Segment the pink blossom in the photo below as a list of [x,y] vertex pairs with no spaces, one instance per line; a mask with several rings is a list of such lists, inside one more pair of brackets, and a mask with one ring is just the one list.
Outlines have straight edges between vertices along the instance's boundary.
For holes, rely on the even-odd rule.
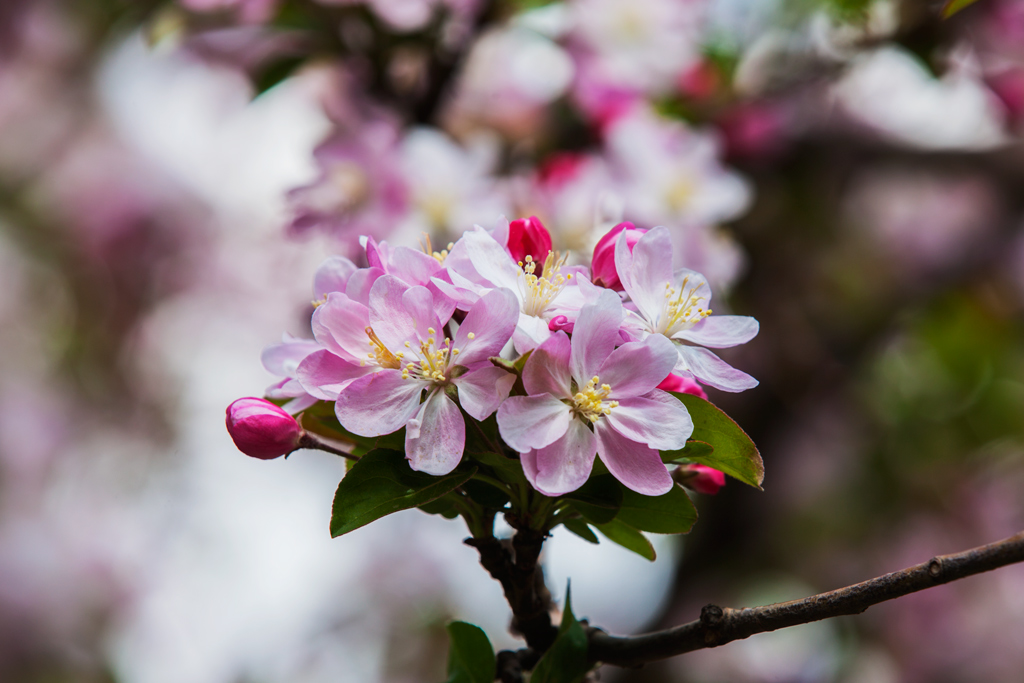
[[546,495],[559,495],[578,489],[590,475],[597,454],[610,472],[626,486],[644,495],[660,495],[671,489],[672,479],[658,451],[682,448],[694,428],[686,409],[679,401],[657,388],[676,363],[676,352],[665,338],[654,335],[641,342],[628,342],[615,349],[625,310],[616,294],[605,289],[596,301],[581,308],[571,341],[566,333],[559,330],[535,350],[524,367],[523,382],[528,395],[509,397],[498,410],[498,429],[506,443],[521,453],[524,472],[533,487]]
[[566,257],[549,252],[543,260],[526,259],[521,266],[515,262],[503,246],[481,227],[463,235],[446,260],[448,282],[435,277],[434,282],[440,291],[455,300],[459,308],[466,309],[487,292],[495,288],[504,288],[512,292],[519,304],[519,318],[512,338],[516,349],[521,353],[531,350],[551,336],[550,321],[561,314],[573,318],[586,301],[595,297],[599,291],[583,275],[585,269],[566,266]]
[[707,400],[708,396],[702,387],[692,379],[672,373],[656,388],[663,390],[693,395],[701,398]]
[[531,256],[534,261],[542,262],[552,250],[552,242],[550,234],[541,222],[535,215],[524,219],[517,219],[510,222],[507,245],[510,254],[515,261],[524,262],[527,256]]
[[628,221],[619,223],[600,239],[594,249],[592,258],[591,269],[594,283],[601,286],[618,291],[623,291],[623,287],[615,270],[614,255],[616,238],[620,233],[625,232],[627,244],[630,251],[646,230],[636,228],[633,223]]
[[713,495],[717,493],[726,482],[725,474],[719,470],[700,464],[687,464],[680,467],[676,473],[676,479],[685,486],[699,493]]
[[631,314],[624,327],[633,338],[645,339],[651,336],[663,336],[674,342],[678,357],[673,371],[724,391],[737,392],[757,386],[757,381],[745,373],[730,366],[705,347],[724,348],[744,343],[755,337],[760,327],[755,319],[745,316],[711,316],[711,291],[706,279],[699,273],[683,268],[672,271],[672,244],[667,228],[658,227],[646,232],[630,251],[626,234],[621,232],[616,242],[615,262],[617,273],[637,312]]
[[307,356],[320,350],[320,345],[312,340],[301,339],[285,334],[281,343],[266,347],[260,357],[265,368],[273,374],[284,378],[267,388],[266,397],[274,399],[293,399],[281,407],[288,413],[295,414],[313,405],[318,399],[307,393],[298,380],[298,369],[301,363]]
[[239,399],[230,404],[226,411],[226,427],[237,448],[247,455],[266,460],[276,458],[289,453],[297,448],[304,432],[294,418],[283,409],[264,399],[250,397]]
[[397,126],[386,120],[376,120],[370,123],[359,123],[345,127],[316,149],[315,155],[321,170],[320,176],[314,183],[292,190],[288,195],[294,214],[290,229],[296,233],[318,230],[342,237],[353,245],[360,234],[386,235],[407,213],[409,208],[409,190],[400,165]]
[[460,462],[465,441],[465,424],[459,405],[475,420],[485,420],[507,396],[515,380],[514,375],[493,366],[488,359],[499,354],[515,329],[517,302],[510,291],[495,289],[474,303],[452,339],[444,336],[443,324],[434,310],[432,294],[425,287],[408,285],[392,275],[382,275],[372,287],[366,326],[337,332],[335,339],[364,335],[362,349],[371,348],[358,365],[339,358],[322,357],[306,362],[299,372],[309,390],[337,391],[336,414],[343,427],[362,436],[381,436],[406,427],[405,452],[413,469],[437,475],[451,472]]

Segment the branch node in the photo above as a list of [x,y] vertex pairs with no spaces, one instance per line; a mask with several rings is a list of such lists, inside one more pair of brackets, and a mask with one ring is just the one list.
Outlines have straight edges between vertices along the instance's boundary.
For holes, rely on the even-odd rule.
[[931,577],[935,578],[939,578],[942,571],[942,562],[940,558],[936,557],[929,562],[928,568],[928,572]]
[[713,604],[708,604],[701,609],[700,620],[706,627],[712,627],[717,625],[724,619],[724,612],[722,608]]

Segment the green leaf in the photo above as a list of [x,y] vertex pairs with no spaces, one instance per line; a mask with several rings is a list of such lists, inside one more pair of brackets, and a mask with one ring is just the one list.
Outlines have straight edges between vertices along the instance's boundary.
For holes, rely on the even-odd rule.
[[634,552],[651,561],[656,560],[656,553],[648,538],[638,530],[620,520],[616,519],[605,524],[598,524],[594,525],[606,538],[623,547]]
[[942,18],[946,19],[978,1],[976,0],[947,0],[942,9]]
[[568,531],[593,544],[599,544],[599,540],[586,522],[577,518],[570,518],[563,521],[563,524]]
[[518,483],[525,482],[525,476],[523,473],[521,462],[518,460],[506,457],[497,453],[485,451],[470,454],[470,458],[480,463],[492,471],[498,478],[507,483]]
[[378,449],[365,454],[349,471],[339,485],[334,499],[330,529],[332,537],[340,536],[389,514],[402,510],[413,508],[435,500],[458,488],[474,475],[477,469],[459,470],[439,477],[411,470],[402,453],[394,450]]
[[498,488],[491,484],[480,480],[471,479],[462,486],[468,497],[478,504],[486,508],[497,509],[501,510],[510,499],[507,492]]
[[530,683],[581,683],[589,670],[587,659],[588,638],[585,631],[572,613],[570,587],[567,585],[565,606],[558,634],[548,651],[543,655],[534,668],[530,678]]
[[663,452],[662,460],[683,458],[715,468],[749,485],[760,488],[764,475],[764,469],[761,457],[754,443],[730,417],[708,401],[692,395],[670,392],[685,405],[694,423],[693,439],[713,446],[713,452],[705,455],[691,454],[687,452],[689,445],[682,450]]
[[447,671],[448,675],[447,683],[492,683],[496,677],[496,660],[492,645],[483,630],[472,624],[455,620],[446,626],[450,640]]
[[624,487],[622,505],[616,519],[639,530],[664,534],[688,533],[697,519],[697,512],[686,493],[681,487],[674,485],[669,492],[661,496],[645,496]]
[[713,453],[714,449],[711,445],[705,442],[692,439],[688,440],[684,449],[673,451],[665,451],[661,452],[662,461],[668,463],[673,462],[683,459],[691,459],[695,457],[708,457]]
[[458,510],[447,495],[430,502],[417,507],[428,514],[437,514],[449,519],[453,519],[459,516]]
[[580,488],[566,495],[565,498],[570,500],[573,508],[586,518],[589,522],[598,524],[609,522],[614,519],[621,505],[622,499],[622,488],[614,477],[610,474],[593,476]]

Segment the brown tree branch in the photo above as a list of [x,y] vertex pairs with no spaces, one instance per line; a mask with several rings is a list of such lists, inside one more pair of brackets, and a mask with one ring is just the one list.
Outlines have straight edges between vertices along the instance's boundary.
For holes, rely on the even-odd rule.
[[537,564],[541,548],[546,536],[545,532],[521,528],[510,541],[502,541],[491,536],[465,539],[464,543],[477,549],[483,566],[493,578],[500,582],[513,614],[512,631],[522,635],[531,649],[541,653],[547,650],[558,633],[550,618],[551,596],[544,584],[542,568]]
[[633,637],[610,636],[597,628],[589,631],[589,657],[591,661],[629,667],[705,648],[715,647],[756,634],[834,617],[862,613],[870,606],[928,588],[1015,563],[1024,562],[1024,531],[1006,539],[959,553],[935,557],[927,562],[847,587],[798,600],[752,608],[734,609],[708,605],[704,607],[698,620],[666,630]]

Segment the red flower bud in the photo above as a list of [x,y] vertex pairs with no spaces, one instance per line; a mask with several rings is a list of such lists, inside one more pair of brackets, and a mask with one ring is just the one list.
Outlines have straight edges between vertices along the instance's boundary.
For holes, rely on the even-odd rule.
[[719,470],[700,464],[688,464],[679,467],[676,474],[676,479],[683,485],[699,493],[713,495],[717,493],[721,487],[725,485],[725,474]]
[[692,379],[683,377],[675,374],[670,374],[667,378],[660,383],[657,388],[662,390],[690,394],[708,401],[708,396],[699,383]]
[[619,233],[626,231],[626,241],[631,252],[635,245],[646,231],[635,227],[633,223],[626,221],[618,224],[600,239],[594,250],[591,267],[594,283],[601,286],[618,291],[622,291],[623,287],[616,271],[614,258],[615,246]]
[[247,455],[261,459],[271,459],[290,453],[298,447],[304,432],[293,416],[274,404],[259,398],[248,397],[238,399],[228,406],[226,413],[226,426],[237,448]]
[[527,255],[531,256],[534,261],[543,263],[552,249],[552,240],[549,233],[537,217],[531,216],[530,218],[513,220],[509,224],[509,232],[507,246],[514,260],[518,262],[524,262]]

